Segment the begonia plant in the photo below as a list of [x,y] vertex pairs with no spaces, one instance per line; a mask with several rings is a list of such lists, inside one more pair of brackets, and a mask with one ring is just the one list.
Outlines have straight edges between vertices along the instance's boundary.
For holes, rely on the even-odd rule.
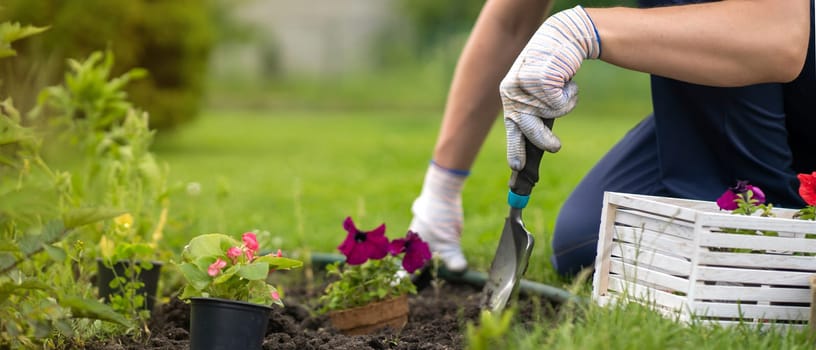
[[268,275],[276,270],[285,270],[302,267],[301,261],[283,257],[280,249],[274,253],[259,255],[260,247],[255,234],[250,231],[242,235],[241,241],[227,235],[216,233],[200,235],[192,239],[184,249],[179,267],[187,283],[180,298],[204,297],[226,299],[265,305],[276,304],[282,306],[281,295],[277,288],[267,282]]
[[335,263],[327,266],[327,274],[334,279],[326,288],[320,299],[322,306],[321,311],[326,312],[351,308],[408,294],[416,294],[416,288],[409,277],[425,266],[431,258],[431,253],[427,243],[422,240],[417,233],[409,230],[404,237],[389,241],[385,234],[386,228],[384,223],[370,231],[363,231],[357,228],[350,216],[342,223],[347,236],[337,249],[346,256],[345,264]]

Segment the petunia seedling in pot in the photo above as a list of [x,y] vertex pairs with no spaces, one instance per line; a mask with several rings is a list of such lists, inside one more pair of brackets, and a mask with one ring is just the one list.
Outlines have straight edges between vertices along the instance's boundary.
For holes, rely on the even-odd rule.
[[321,311],[326,312],[363,306],[371,303],[416,293],[416,288],[409,277],[425,266],[432,259],[428,245],[414,232],[408,231],[404,237],[389,241],[385,234],[386,228],[383,224],[369,231],[360,230],[349,216],[343,222],[346,237],[337,249],[346,256],[345,264],[335,263],[327,266],[327,274],[332,280],[319,300],[322,304]]
[[283,257],[280,250],[275,253],[259,255],[260,246],[254,233],[248,232],[243,234],[240,241],[230,236],[217,233],[200,235],[192,239],[184,249],[179,267],[187,283],[180,298],[187,299],[194,297],[216,298],[247,302],[262,305],[283,305],[277,287],[267,283],[267,276],[275,270],[285,270],[302,267],[301,261]]

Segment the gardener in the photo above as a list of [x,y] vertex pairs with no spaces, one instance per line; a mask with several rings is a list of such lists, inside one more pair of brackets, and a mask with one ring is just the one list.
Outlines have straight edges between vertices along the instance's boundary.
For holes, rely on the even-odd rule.
[[[421,192],[413,204],[411,229],[418,232],[440,255],[450,270],[463,270],[467,265],[459,244],[463,223],[461,191],[469,170],[495,118],[501,96],[507,130],[508,162],[514,170],[523,166],[523,136],[548,152],[557,152],[561,143],[540,120],[567,114],[575,106],[577,89],[572,79],[584,59],[599,59],[615,65],[651,74],[653,113],[633,128],[594,166],[563,204],[554,229],[552,262],[557,272],[568,275],[594,263],[603,191],[613,191],[714,201],[727,188],[743,178],[762,188],[771,202],[782,207],[802,207],[796,174],[816,171],[816,138],[809,135],[816,127],[816,74],[814,70],[813,3],[806,0],[754,0],[659,6],[693,1],[641,1],[642,9],[616,8],[597,9],[577,7],[557,13],[541,24],[540,17],[549,7],[549,0],[487,0],[457,66],[437,143]],[[547,183],[540,183],[539,190],[546,190]]]

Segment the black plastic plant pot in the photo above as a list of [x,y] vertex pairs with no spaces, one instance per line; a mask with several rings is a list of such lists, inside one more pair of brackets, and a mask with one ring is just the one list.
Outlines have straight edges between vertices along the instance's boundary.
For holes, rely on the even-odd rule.
[[268,306],[238,301],[214,298],[191,298],[190,321],[190,350],[206,350],[261,349],[272,309]]
[[[97,278],[98,296],[104,298],[105,302],[110,302],[110,296],[116,294],[122,294],[121,288],[111,289],[110,282],[117,276],[122,277],[126,277],[126,270],[130,268],[130,262],[127,261],[117,262],[113,264],[112,268],[107,267],[102,259],[97,259],[98,273]],[[162,262],[151,261],[153,267],[149,270],[143,268],[135,278],[144,284],[136,291],[145,297],[145,309],[152,312],[154,306],[156,302],[158,286]]]

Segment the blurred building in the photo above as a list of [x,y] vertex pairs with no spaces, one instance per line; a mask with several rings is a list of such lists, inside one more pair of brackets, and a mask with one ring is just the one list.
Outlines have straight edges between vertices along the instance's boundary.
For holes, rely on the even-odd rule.
[[[256,30],[251,41],[237,45],[231,45],[217,53],[215,69],[225,74],[267,75],[271,73],[304,73],[312,75],[335,75],[364,68],[375,63],[371,53],[373,48],[389,28],[393,28],[397,20],[397,0],[253,0],[240,2],[233,15],[235,20],[252,25]],[[230,67],[223,67],[224,63],[217,62],[230,62]]]

